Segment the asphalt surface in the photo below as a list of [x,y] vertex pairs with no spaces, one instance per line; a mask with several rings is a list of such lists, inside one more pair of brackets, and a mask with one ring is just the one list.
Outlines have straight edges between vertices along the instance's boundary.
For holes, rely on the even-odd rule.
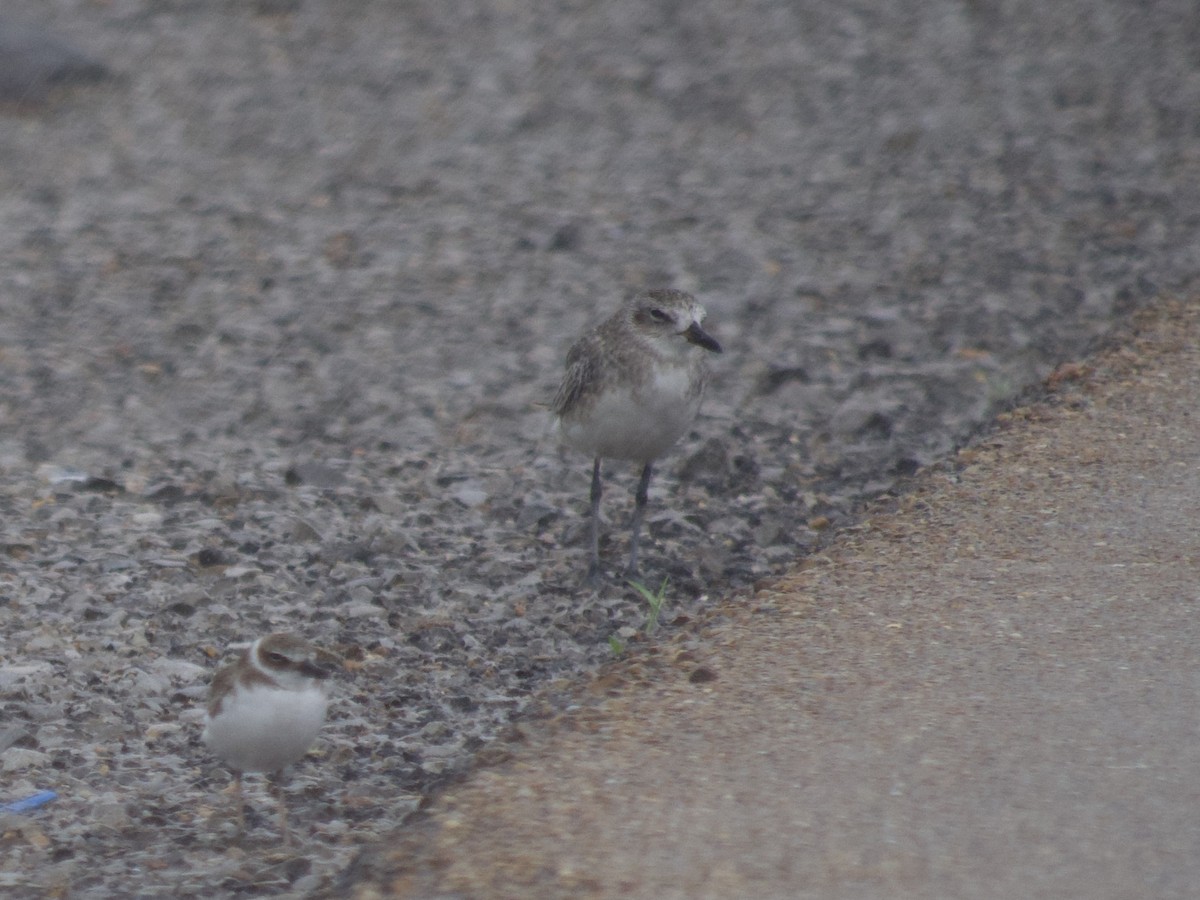
[[981,442],[923,474],[916,489],[843,536],[794,574],[729,602],[707,629],[610,667],[580,693],[578,708],[558,720],[530,725],[508,761],[479,773],[438,800],[420,826],[360,861],[339,891],[355,897],[1149,898],[1193,897],[1200,878],[1200,730],[1197,589],[1200,560],[1200,445],[1194,399],[1200,386],[1200,301],[1167,303],[1138,318],[1125,342],[1086,364],[1064,366],[1051,378],[1048,398],[1010,413]]

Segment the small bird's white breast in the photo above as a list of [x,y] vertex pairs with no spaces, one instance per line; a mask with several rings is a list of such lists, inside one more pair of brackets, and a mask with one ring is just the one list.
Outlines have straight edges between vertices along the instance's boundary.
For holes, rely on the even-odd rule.
[[700,393],[695,388],[695,372],[687,365],[655,365],[646,382],[635,387],[627,384],[617,385],[599,395],[585,415],[564,419],[560,425],[561,436],[567,444],[593,456],[648,462],[659,457],[688,430],[699,409]]
[[259,684],[249,686],[241,685],[224,698],[217,717],[207,717],[204,739],[211,749],[234,769],[241,772],[274,772],[300,759],[312,744],[324,723],[328,699],[324,690],[316,685],[297,690],[286,690]]

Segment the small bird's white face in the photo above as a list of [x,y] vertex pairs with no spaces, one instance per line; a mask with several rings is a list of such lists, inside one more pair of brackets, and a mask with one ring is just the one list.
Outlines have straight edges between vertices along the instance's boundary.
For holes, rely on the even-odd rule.
[[311,686],[314,682],[326,680],[332,674],[329,664],[332,660],[332,655],[307,642],[288,634],[272,634],[256,642],[253,649],[255,664],[275,680],[282,689],[302,690]]
[[[630,314],[633,327],[645,337],[664,349],[669,346],[674,352],[690,349],[690,344],[713,352],[721,352],[720,344],[701,327],[707,313],[703,307],[685,292],[671,290],[656,290],[640,295]],[[678,341],[679,336],[687,342],[682,348]]]

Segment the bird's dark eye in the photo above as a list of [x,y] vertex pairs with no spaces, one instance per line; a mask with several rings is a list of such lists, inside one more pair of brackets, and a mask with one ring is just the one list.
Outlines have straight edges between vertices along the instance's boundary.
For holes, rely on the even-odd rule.
[[671,317],[664,310],[657,308],[651,308],[649,311],[649,315],[652,320],[659,323],[667,323],[671,321]]
[[287,657],[280,653],[276,652],[269,652],[266,654],[268,661],[274,664],[281,665],[286,665],[288,661]]

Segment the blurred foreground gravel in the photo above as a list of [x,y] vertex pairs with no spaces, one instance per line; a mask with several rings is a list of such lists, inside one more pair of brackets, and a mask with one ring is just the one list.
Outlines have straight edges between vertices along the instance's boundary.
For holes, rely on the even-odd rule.
[[[0,67],[0,803],[49,787],[61,797],[35,813],[0,814],[0,887],[15,896],[219,896],[317,889],[530,709],[558,703],[555,683],[610,657],[609,637],[631,642],[645,615],[635,592],[615,577],[604,591],[581,590],[588,461],[556,451],[545,414],[570,340],[636,288],[668,284],[695,292],[724,348],[704,414],[655,480],[644,569],[648,584],[669,578],[666,623],[678,629],[708,601],[780,572],[869,498],[962,441],[1021,390],[1081,353],[1154,293],[1186,289],[1200,269],[1200,21],[1191,2],[937,3],[770,3],[232,2],[12,0],[0,21],[0,48],[21,45]],[[277,628],[300,631],[350,658],[325,737],[288,783],[299,848],[279,849],[265,792],[246,841],[233,841],[226,773],[199,744],[199,715],[208,680],[229,645]],[[606,499],[613,573],[623,559],[633,473],[616,468]]]

